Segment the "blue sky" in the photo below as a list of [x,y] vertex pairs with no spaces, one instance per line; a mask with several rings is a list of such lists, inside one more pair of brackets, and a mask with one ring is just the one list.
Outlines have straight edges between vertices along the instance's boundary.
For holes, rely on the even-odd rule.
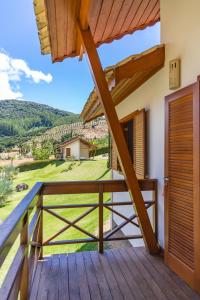
[[[20,98],[46,104],[58,108],[78,113],[80,112],[91,90],[94,86],[87,63],[85,58],[82,62],[78,62],[78,58],[68,59],[61,63],[52,64],[50,55],[44,56],[40,54],[40,48],[33,8],[32,0],[8,0],[1,3],[0,20],[0,96],[0,100],[5,95],[15,95]],[[160,35],[159,23],[154,26],[137,32],[132,35],[128,35],[120,40],[116,41],[111,44],[101,46],[98,50],[103,67],[114,64],[130,55],[138,53],[159,43]]]

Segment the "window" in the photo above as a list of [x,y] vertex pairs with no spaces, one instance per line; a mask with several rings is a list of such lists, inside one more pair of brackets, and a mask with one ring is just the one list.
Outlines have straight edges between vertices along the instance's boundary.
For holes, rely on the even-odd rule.
[[[136,174],[139,179],[143,179],[147,176],[146,163],[146,113],[144,109],[143,110],[137,111],[128,116],[121,120],[120,120],[129,151],[130,155]],[[117,157],[117,150],[114,141],[112,141],[111,162],[112,160],[112,169],[115,170],[121,171],[120,163]]]

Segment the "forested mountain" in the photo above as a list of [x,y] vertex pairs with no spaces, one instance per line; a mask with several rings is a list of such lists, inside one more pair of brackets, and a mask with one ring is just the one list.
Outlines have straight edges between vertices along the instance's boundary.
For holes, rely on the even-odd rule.
[[53,108],[47,105],[27,101],[15,100],[0,100],[0,147],[5,146],[7,147],[15,145],[17,143],[22,142],[28,139],[32,136],[40,134],[48,129],[58,125],[67,124],[79,121],[80,119],[79,115],[69,112]]

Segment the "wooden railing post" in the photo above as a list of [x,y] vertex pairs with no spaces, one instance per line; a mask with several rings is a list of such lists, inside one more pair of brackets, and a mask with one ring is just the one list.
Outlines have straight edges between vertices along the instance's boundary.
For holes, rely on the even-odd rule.
[[40,194],[36,205],[38,210],[40,210],[40,214],[39,219],[34,231],[33,236],[33,246],[31,247],[36,247],[35,251],[35,255],[36,259],[42,259],[43,257],[43,246],[42,248],[43,240],[43,211],[42,207],[43,203],[43,196],[44,195]]
[[104,234],[103,229],[103,186],[102,183],[99,187],[99,253],[103,253],[104,249],[103,234]]
[[154,229],[156,240],[158,240],[158,210],[157,212],[158,208],[158,187],[157,182],[155,179],[154,186],[153,195],[153,199],[152,199],[154,202],[154,216],[153,221],[154,219]]
[[40,246],[38,255],[38,259],[42,259],[43,257],[43,245],[42,247],[43,243],[43,208],[42,210],[43,202],[43,196],[44,195],[40,194],[39,199],[37,205],[38,209],[40,209],[41,210],[40,215],[40,217],[38,223],[38,232],[37,241]]
[[43,212],[42,208],[43,202],[43,196],[40,194],[39,193],[38,200],[36,206],[36,207],[39,212],[39,218],[37,222],[36,226],[34,230],[32,240],[30,252],[29,262],[30,274],[29,278],[30,286],[32,281],[34,273],[36,269],[38,259],[42,259],[43,255],[43,250],[42,246],[43,240]]
[[25,252],[23,261],[21,274],[20,291],[20,299],[22,300],[26,300],[28,299],[29,285],[29,268],[28,253],[29,249],[28,238],[28,225],[29,220],[28,215],[29,214],[27,210],[23,220],[23,225],[20,237],[20,243],[22,247],[23,247]]

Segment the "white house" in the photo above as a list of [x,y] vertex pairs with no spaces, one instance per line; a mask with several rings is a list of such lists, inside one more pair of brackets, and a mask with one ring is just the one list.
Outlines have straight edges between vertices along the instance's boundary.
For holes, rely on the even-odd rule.
[[90,143],[84,139],[80,137],[77,137],[79,136],[71,138],[71,139],[64,142],[59,145],[62,159],[74,158],[75,160],[88,159],[92,157],[94,157],[96,148],[96,146]]

